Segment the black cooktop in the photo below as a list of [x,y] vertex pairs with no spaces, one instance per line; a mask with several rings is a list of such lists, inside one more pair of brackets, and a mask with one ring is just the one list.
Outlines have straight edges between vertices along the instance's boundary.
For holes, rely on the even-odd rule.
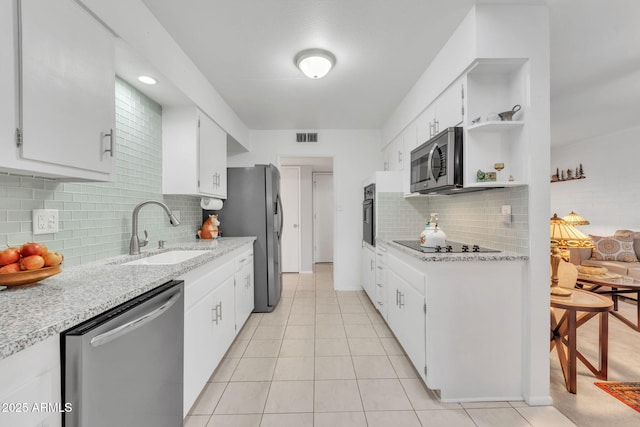
[[499,250],[483,247],[476,245],[471,245],[458,242],[447,241],[445,246],[427,247],[422,247],[418,241],[414,240],[394,240],[394,242],[418,251],[425,253],[479,253],[500,252]]

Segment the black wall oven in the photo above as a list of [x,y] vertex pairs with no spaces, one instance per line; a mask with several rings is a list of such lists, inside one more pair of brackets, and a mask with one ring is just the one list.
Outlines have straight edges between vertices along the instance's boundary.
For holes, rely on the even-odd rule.
[[371,245],[375,246],[375,207],[375,184],[370,184],[364,188],[364,199],[362,203],[363,211],[363,240]]

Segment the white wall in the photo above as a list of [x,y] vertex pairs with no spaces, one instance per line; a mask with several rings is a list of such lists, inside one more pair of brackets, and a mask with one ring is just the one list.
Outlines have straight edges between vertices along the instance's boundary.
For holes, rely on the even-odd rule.
[[334,288],[341,290],[350,290],[361,289],[359,269],[362,237],[361,214],[361,204],[363,196],[362,180],[373,173],[382,160],[382,154],[380,150],[380,132],[376,130],[319,130],[319,143],[299,144],[295,142],[295,130],[258,130],[249,132],[252,151],[247,153],[229,153],[228,167],[246,166],[269,163],[279,166],[279,157],[306,157],[331,156],[334,160],[334,198],[335,204],[334,227]]
[[581,162],[586,179],[552,183],[550,195],[551,205],[550,216],[555,213],[562,217],[574,210],[589,221],[590,225],[578,227],[584,234],[611,235],[618,229],[640,230],[640,174],[637,169],[640,156],[640,126],[588,139],[567,145],[558,146],[551,149],[549,178],[558,169],[577,168]]

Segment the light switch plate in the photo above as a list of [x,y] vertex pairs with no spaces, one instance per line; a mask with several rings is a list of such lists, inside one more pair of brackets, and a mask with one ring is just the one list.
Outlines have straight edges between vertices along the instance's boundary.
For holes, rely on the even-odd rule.
[[511,206],[509,205],[505,205],[501,206],[500,220],[503,224],[507,225],[511,224]]
[[43,234],[56,233],[59,231],[59,215],[57,209],[34,209],[32,213],[33,235]]

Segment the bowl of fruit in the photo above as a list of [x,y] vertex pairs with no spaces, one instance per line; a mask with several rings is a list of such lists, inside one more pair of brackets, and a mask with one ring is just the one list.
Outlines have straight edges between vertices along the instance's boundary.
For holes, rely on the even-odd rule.
[[55,251],[49,251],[45,245],[34,242],[29,242],[17,247],[10,247],[0,252],[0,286],[22,286],[31,285],[61,272],[61,264],[63,260],[63,255]]

